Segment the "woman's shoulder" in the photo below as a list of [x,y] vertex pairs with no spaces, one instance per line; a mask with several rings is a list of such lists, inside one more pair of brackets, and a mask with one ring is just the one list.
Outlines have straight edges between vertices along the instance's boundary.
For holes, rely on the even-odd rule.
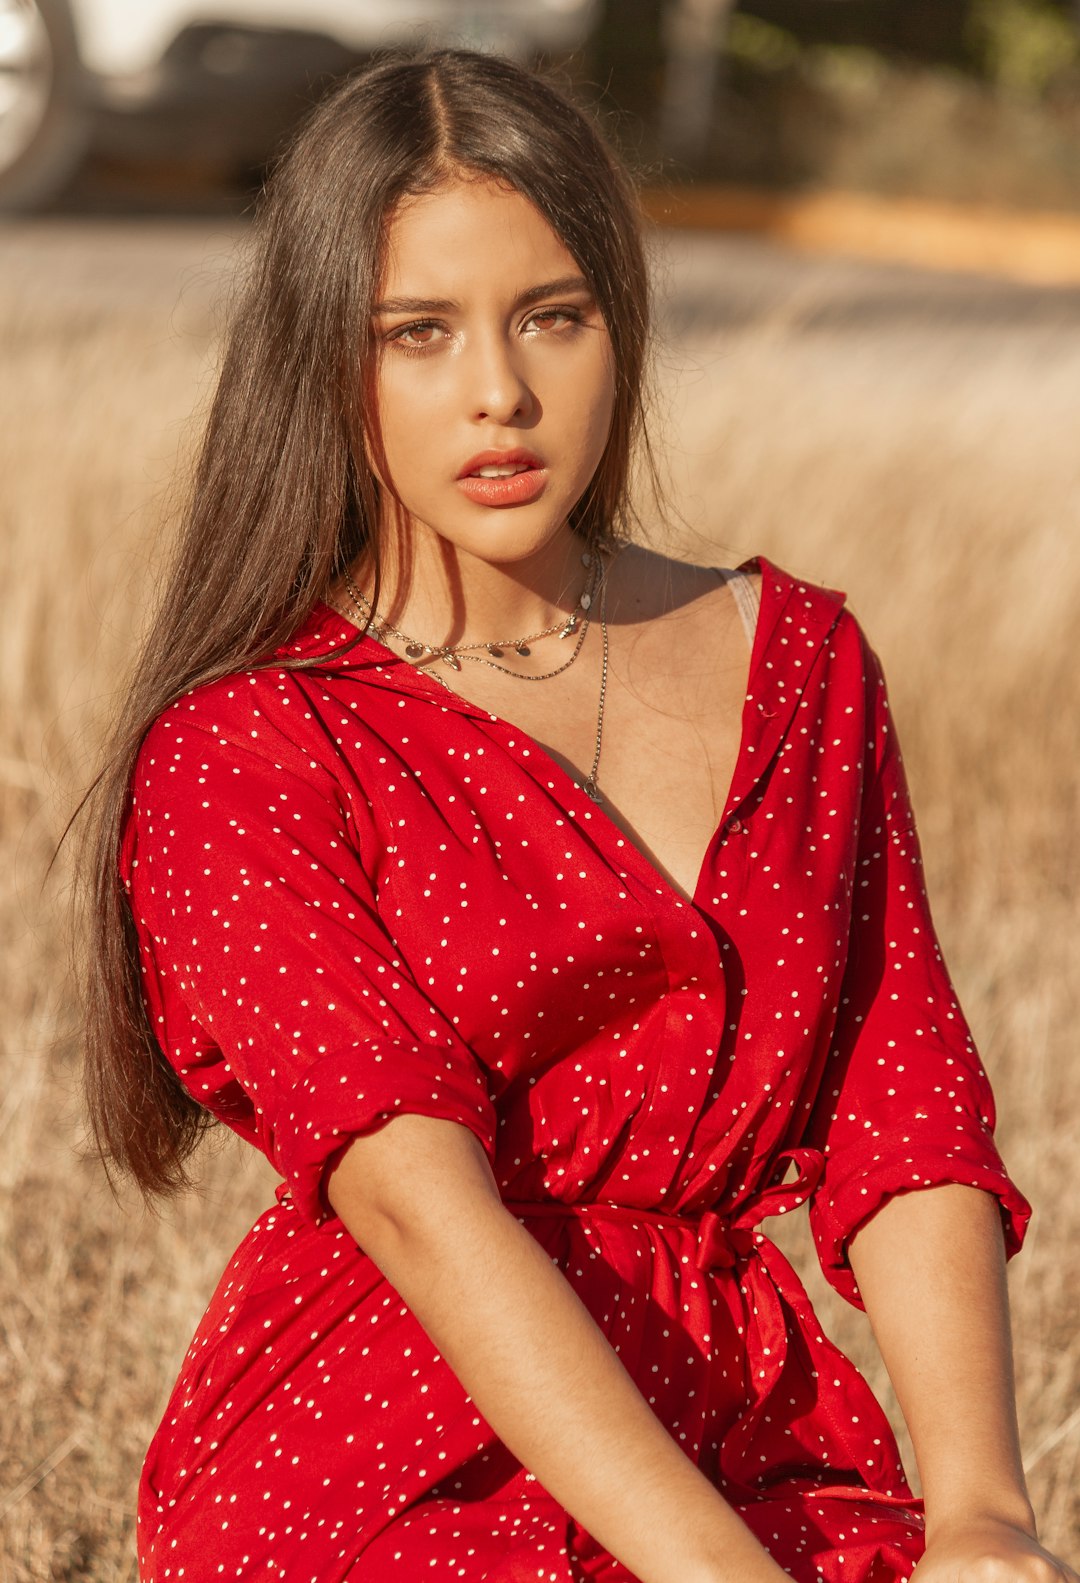
[[846,592],[799,574],[759,552],[746,555],[719,547],[712,555],[707,546],[700,560],[676,555],[637,543],[629,543],[619,552],[619,589],[624,599],[633,603],[643,617],[689,603],[727,584],[735,591],[741,586],[750,600],[772,613],[785,608],[790,619],[807,618],[832,625],[844,618],[842,624],[857,627],[857,621],[845,610]]
[[346,663],[350,630],[320,601],[286,640],[259,661],[196,683],[162,709],[150,725],[143,741],[152,745],[174,740],[178,733],[203,734],[222,740],[236,740],[258,752],[258,744],[283,746],[315,733],[303,729],[312,724],[311,697],[329,673]]
[[627,555],[628,584],[635,590],[643,615],[649,604],[675,611],[681,606],[698,611],[697,626],[691,629],[703,644],[711,642],[711,600],[726,600],[737,606],[751,647],[751,686],[779,687],[782,693],[800,692],[813,671],[836,697],[842,693],[855,711],[863,711],[885,683],[881,663],[862,624],[848,606],[846,592],[792,570],[760,553],[740,557],[719,553],[693,562],[635,546]]
[[331,767],[308,690],[300,679],[304,673],[270,665],[231,673],[197,684],[172,702],[152,720],[141,741],[134,765],[133,786],[146,788],[167,778],[175,784],[206,773],[209,756],[219,765],[227,760],[238,775],[264,764],[295,777],[309,777]]

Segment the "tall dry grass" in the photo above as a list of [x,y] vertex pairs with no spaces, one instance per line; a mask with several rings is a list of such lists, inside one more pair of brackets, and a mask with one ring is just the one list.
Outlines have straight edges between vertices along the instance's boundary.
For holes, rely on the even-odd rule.
[[[999,1094],[1004,1155],[1038,1209],[1028,1248],[1012,1270],[1021,1415],[1032,1486],[1048,1543],[1076,1551],[1080,1507],[1080,1263],[1080,1099],[1072,1039],[1080,1014],[1075,958],[1077,868],[1080,564],[1075,545],[1080,474],[1074,394],[1080,386],[1080,324],[1068,299],[1010,297],[999,315],[930,311],[903,278],[842,266],[789,267],[762,253],[702,243],[667,267],[667,288],[684,311],[661,356],[661,400],[681,551],[702,559],[761,550],[806,575],[846,589],[886,662],[916,797],[940,934]],[[50,849],[93,760],[94,742],[138,630],[169,522],[168,479],[197,432],[188,415],[207,394],[216,342],[211,304],[228,264],[228,240],[184,229],[104,232],[50,227],[9,231],[0,250],[0,475],[2,479],[0,656],[0,860],[9,879],[0,907],[0,1389],[0,1580],[133,1579],[133,1507],[138,1467],[189,1338],[226,1258],[270,1193],[269,1169],[231,1144],[208,1150],[200,1192],[149,1218],[130,1197],[115,1205],[96,1168],[79,1159],[78,1040],[65,960],[66,859],[41,886]],[[863,1321],[824,1292],[806,1258],[805,1227],[785,1227],[830,1326],[888,1396]]]

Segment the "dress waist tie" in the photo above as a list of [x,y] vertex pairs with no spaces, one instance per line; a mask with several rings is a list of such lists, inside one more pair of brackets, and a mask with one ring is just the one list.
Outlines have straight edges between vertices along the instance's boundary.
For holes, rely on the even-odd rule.
[[[754,1194],[728,1214],[710,1208],[697,1216],[598,1201],[502,1200],[514,1215],[528,1217],[561,1214],[663,1224],[683,1230],[696,1228],[695,1264],[702,1270],[736,1269],[746,1312],[745,1338],[750,1399],[721,1449],[721,1469],[732,1484],[745,1486],[754,1437],[763,1423],[768,1434],[770,1399],[783,1374],[794,1322],[820,1357],[814,1362],[827,1367],[836,1350],[824,1336],[803,1284],[778,1247],[758,1229],[761,1219],[793,1211],[807,1201],[818,1186],[825,1166],[822,1153],[809,1147],[783,1151],[776,1160],[777,1172],[794,1163],[799,1173],[791,1183],[776,1183]],[[884,1412],[861,1376],[852,1369],[844,1408],[830,1411],[829,1391],[823,1389],[818,1406],[827,1413],[851,1469],[879,1492],[891,1488],[901,1505],[911,1498],[899,1466],[887,1453],[894,1441]]]
[[783,1151],[777,1160],[777,1169],[786,1168],[788,1163],[795,1163],[800,1173],[793,1182],[773,1185],[749,1198],[731,1214],[709,1209],[697,1216],[664,1212],[650,1208],[597,1201],[521,1200],[503,1199],[506,1208],[516,1215],[540,1216],[558,1213],[601,1216],[635,1222],[648,1221],[669,1225],[681,1230],[697,1228],[695,1262],[700,1269],[731,1268],[769,1240],[756,1229],[762,1219],[794,1210],[806,1202],[818,1185],[824,1166],[824,1156],[817,1150],[802,1148]]

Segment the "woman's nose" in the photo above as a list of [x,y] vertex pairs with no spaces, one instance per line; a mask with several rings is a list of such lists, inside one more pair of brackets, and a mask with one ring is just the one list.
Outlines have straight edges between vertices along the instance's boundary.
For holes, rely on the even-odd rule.
[[534,398],[512,347],[501,340],[490,339],[477,345],[469,362],[470,379],[469,396],[474,418],[505,424],[529,416]]

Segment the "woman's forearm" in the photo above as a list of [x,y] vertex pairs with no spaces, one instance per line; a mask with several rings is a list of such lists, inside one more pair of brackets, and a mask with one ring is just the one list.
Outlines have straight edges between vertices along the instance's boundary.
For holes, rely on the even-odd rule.
[[928,1538],[941,1525],[990,1515],[1035,1532],[1024,1480],[1017,1428],[1003,1237],[997,1201],[981,1190],[953,1184],[901,1194],[891,1199],[851,1241],[850,1263],[911,1435],[926,1503]]
[[481,1147],[465,1128],[432,1118],[405,1114],[352,1144],[329,1181],[329,1198],[343,1222],[405,1300],[495,1432],[544,1488],[643,1583],[784,1583],[786,1576],[655,1416],[595,1321],[542,1247],[502,1204]]

